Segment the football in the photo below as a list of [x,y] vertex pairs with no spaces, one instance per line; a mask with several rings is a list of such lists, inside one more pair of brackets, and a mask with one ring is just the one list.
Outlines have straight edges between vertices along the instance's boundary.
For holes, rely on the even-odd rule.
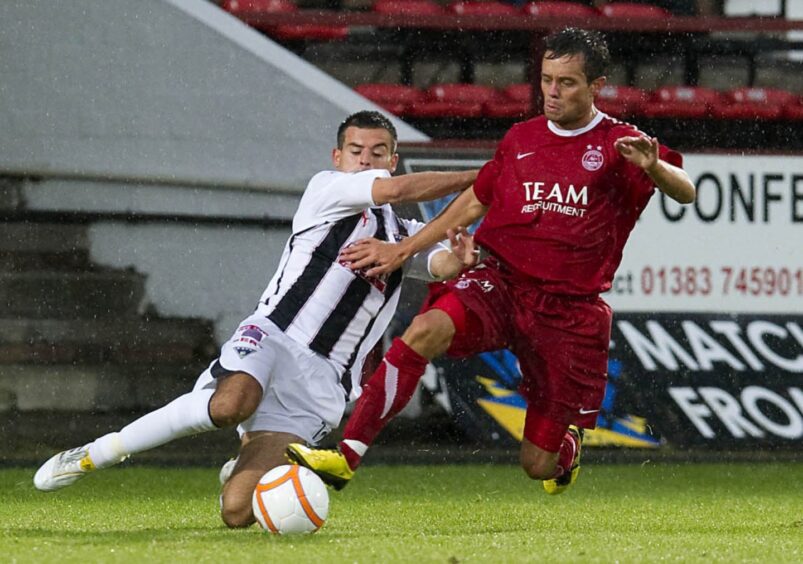
[[308,469],[297,465],[282,465],[271,470],[262,476],[253,493],[252,504],[254,516],[265,531],[276,534],[294,534],[313,533],[322,527],[328,515],[329,501],[328,493],[325,485],[317,475]]

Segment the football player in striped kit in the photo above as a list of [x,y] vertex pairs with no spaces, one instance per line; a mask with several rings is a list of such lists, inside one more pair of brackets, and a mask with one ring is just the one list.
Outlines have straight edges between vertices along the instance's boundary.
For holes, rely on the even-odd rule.
[[397,307],[403,274],[434,280],[450,278],[477,261],[472,238],[461,229],[449,233],[451,248],[441,243],[431,246],[400,268],[379,277],[368,276],[364,270],[354,270],[340,257],[343,250],[367,236],[394,243],[423,229],[422,222],[398,218],[390,204],[433,200],[470,187],[478,171],[424,172],[392,177],[398,161],[396,128],[379,112],[364,111],[351,115],[340,125],[332,158],[334,169],[317,173],[309,182],[293,218],[292,231],[274,275],[263,294],[255,311],[244,320],[221,349],[220,356],[200,375],[193,390],[115,432],[109,433],[86,445],[58,453],[41,466],[34,478],[35,487],[48,492],[68,486],[92,471],[117,464],[129,456],[189,435],[237,425],[242,447],[221,495],[221,516],[229,527],[244,527],[254,522],[250,497],[260,477],[269,469],[286,462],[283,451],[290,442],[316,443],[340,422],[348,399],[359,397],[362,361],[384,333]]

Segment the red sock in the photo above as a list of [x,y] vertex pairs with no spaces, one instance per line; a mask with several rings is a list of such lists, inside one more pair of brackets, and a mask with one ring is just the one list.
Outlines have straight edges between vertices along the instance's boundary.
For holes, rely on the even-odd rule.
[[389,421],[405,407],[412,397],[428,363],[427,359],[417,353],[400,339],[396,338],[379,366],[363,388],[362,394],[344,429],[343,439],[339,444],[340,449],[352,469],[356,469],[361,460],[362,454],[349,446],[348,441],[359,441],[366,448],[371,445],[379,433]]
[[570,472],[574,461],[576,451],[578,447],[576,438],[572,433],[566,432],[560,447],[555,474],[552,478],[553,479],[557,478],[565,474]]

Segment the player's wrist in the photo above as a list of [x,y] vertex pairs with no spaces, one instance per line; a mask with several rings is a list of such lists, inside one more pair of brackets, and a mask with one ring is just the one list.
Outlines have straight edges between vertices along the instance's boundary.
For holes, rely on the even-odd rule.
[[656,159],[654,162],[645,164],[644,170],[654,181],[662,172],[663,168],[662,163],[660,159]]
[[465,189],[474,184],[479,172],[479,169],[475,169],[473,170],[465,171],[464,175],[464,179]]
[[405,238],[396,244],[396,251],[397,255],[401,260],[405,261],[415,254],[420,250],[414,244],[413,238]]

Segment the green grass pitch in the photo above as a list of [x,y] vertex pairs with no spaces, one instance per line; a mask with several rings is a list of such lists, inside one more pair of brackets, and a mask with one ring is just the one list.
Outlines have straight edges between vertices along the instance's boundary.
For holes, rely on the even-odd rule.
[[548,496],[514,465],[368,466],[360,470],[354,482],[341,492],[330,492],[330,519],[318,534],[300,537],[277,537],[263,534],[256,528],[228,531],[217,516],[217,469],[129,467],[100,472],[63,491],[47,494],[35,491],[31,483],[32,469],[4,469],[0,473],[0,562],[417,562],[746,562],[803,562],[803,463],[721,464],[647,464],[641,465],[584,465],[577,485],[562,496]]

